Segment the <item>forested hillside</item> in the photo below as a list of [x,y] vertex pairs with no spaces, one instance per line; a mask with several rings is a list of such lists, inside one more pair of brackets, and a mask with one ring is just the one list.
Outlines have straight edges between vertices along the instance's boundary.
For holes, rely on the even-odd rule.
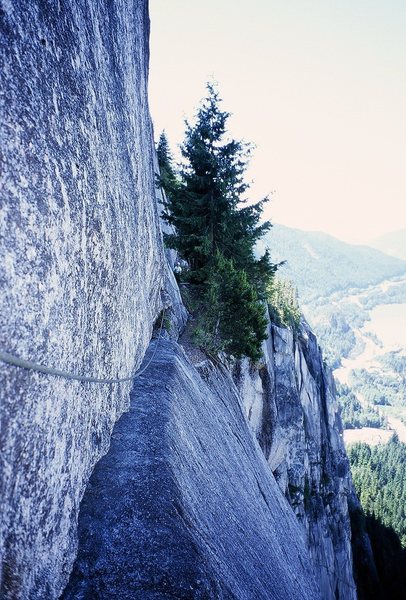
[[352,468],[353,480],[362,505],[367,515],[373,516],[387,526],[393,528],[398,535],[404,548],[406,548],[406,444],[400,443],[395,435],[389,443],[372,447],[362,442],[349,447],[348,453]]
[[400,443],[395,435],[389,443],[372,447],[364,443],[358,443],[349,447],[348,451],[355,488],[360,499],[365,516],[358,510],[352,516],[352,529],[354,533],[367,532],[370,539],[379,582],[371,582],[370,574],[364,571],[365,565],[355,549],[358,593],[359,600],[403,600],[406,587],[406,521],[405,516],[406,494],[406,444]]
[[382,428],[388,426],[387,419],[379,411],[375,406],[362,404],[348,385],[337,383],[337,396],[341,410],[341,417],[344,429],[350,429],[368,427]]
[[306,303],[318,299],[322,296],[328,296],[335,292],[340,292],[354,288],[362,289],[388,278],[406,273],[406,262],[389,256],[371,247],[348,244],[324,233],[303,231],[275,224],[260,243],[258,247],[271,247],[273,251],[273,258],[278,261],[285,260],[287,264],[280,270],[289,278],[294,280],[298,288],[301,302]]

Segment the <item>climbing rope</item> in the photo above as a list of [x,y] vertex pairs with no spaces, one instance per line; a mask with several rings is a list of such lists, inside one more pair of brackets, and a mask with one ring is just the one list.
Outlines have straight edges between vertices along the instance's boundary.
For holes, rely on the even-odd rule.
[[8,364],[19,367],[24,369],[31,370],[45,374],[70,380],[90,383],[107,384],[115,384],[127,382],[143,374],[153,361],[155,357],[159,342],[161,338],[164,319],[165,311],[163,308],[158,337],[151,357],[145,366],[141,369],[126,377],[107,379],[81,375],[67,372],[42,365],[40,365],[34,362],[22,359],[11,354],[0,350],[0,360]]

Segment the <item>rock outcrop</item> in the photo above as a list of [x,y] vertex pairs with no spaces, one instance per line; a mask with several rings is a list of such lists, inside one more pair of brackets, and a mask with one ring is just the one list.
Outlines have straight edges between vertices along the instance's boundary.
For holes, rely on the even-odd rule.
[[[153,139],[147,97],[148,45],[149,24],[146,0],[73,0],[66,2],[34,0],[1,3],[1,154],[0,247],[0,348],[19,357],[62,370],[100,378],[125,377],[139,366],[150,340],[153,324],[162,305],[161,294],[166,269],[155,200]],[[0,592],[1,598],[55,599],[67,581],[76,550],[76,523],[80,500],[95,463],[106,452],[114,422],[129,405],[130,382],[114,386],[67,381],[0,363],[0,406],[1,506],[0,545],[2,561]]]
[[314,563],[323,599],[330,600],[338,598],[347,600],[356,599],[356,590],[353,575],[349,505],[354,494],[349,465],[342,438],[342,429],[331,371],[323,365],[322,355],[315,337],[305,322],[296,336],[291,330],[270,326],[268,339],[264,345],[264,363],[259,370],[250,368],[248,362],[244,361],[235,368],[235,376],[245,408],[246,416],[282,491],[289,501],[299,521],[306,530],[308,547]]
[[[111,449],[96,467],[85,495],[79,523],[79,554],[64,600],[111,597],[130,598],[227,598],[240,599],[296,597],[296,583],[302,598],[319,596],[324,600],[357,599],[353,575],[349,507],[355,497],[342,437],[333,381],[311,331],[304,323],[299,334],[271,325],[264,347],[264,362],[259,369],[243,360],[230,369],[202,360],[195,369],[175,343],[162,342],[148,374],[134,383],[131,413],[124,415],[115,427]],[[307,554],[316,583],[307,590],[303,582],[303,557]],[[284,555],[296,577],[294,582],[282,567]],[[299,530],[291,525],[294,514]],[[275,494],[276,483],[282,495]]]
[[305,534],[279,489],[260,449],[251,434],[242,410],[241,400],[229,372],[206,361],[195,368],[178,344],[160,339],[152,344],[151,353],[156,352],[147,372],[135,381],[130,412],[123,415],[115,427],[109,452],[98,464],[91,478],[82,505],[79,523],[79,553],[64,600],[115,598],[125,599],[176,599],[291,600],[316,600],[320,596],[305,546]]

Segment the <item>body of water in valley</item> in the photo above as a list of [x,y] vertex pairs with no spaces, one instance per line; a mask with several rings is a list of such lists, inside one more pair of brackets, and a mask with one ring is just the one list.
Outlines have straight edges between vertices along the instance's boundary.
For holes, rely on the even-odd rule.
[[371,310],[370,314],[371,320],[365,325],[365,331],[373,331],[383,343],[385,347],[391,348],[396,347],[406,349],[406,303],[388,304],[378,306]]
[[[379,305],[370,311],[370,319],[363,328],[356,330],[356,336],[363,340],[364,348],[360,355],[342,360],[342,367],[334,371],[335,378],[342,383],[348,383],[352,370],[364,368],[370,370],[373,366],[377,367],[376,357],[392,350],[402,349],[406,353],[406,303]],[[387,431],[380,429],[368,428],[349,430],[345,432],[345,440],[347,444],[356,441],[365,441],[370,444],[383,443],[389,439],[394,429],[397,432],[401,441],[406,442],[406,426],[400,420],[391,416],[388,421],[392,431]],[[383,344],[382,348],[376,345],[374,341],[364,334],[371,332],[375,334]],[[360,393],[355,393],[363,405],[365,401]]]

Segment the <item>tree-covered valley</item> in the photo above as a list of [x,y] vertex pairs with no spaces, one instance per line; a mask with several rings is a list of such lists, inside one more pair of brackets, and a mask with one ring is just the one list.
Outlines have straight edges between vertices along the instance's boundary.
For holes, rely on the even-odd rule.
[[406,444],[400,442],[395,433],[388,443],[371,446],[365,443],[357,443],[348,447],[348,453],[355,487],[365,514],[355,513],[352,519],[352,528],[365,531],[369,536],[380,583],[375,585],[362,573],[362,565],[358,565],[360,598],[402,600],[406,582]]

